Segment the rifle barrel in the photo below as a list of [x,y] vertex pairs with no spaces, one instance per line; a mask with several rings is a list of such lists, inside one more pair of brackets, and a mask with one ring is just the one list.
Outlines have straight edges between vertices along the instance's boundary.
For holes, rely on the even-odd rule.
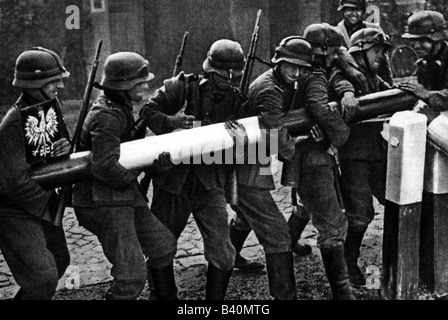
[[98,44],[97,49],[93,63],[92,68],[89,75],[88,83],[85,89],[82,102],[80,113],[74,134],[71,149],[71,153],[75,152],[78,149],[82,127],[84,120],[87,115],[90,100],[90,96],[93,89],[93,85],[98,66],[98,61],[102,46],[103,40],[101,39]]
[[257,43],[258,41],[259,26],[262,10],[258,9],[257,15],[253,33],[248,53],[243,71],[243,76],[240,83],[240,91],[244,96],[247,91],[249,86],[250,76],[253,66],[255,57]]
[[181,46],[180,51],[176,58],[176,61],[172,76],[174,77],[176,76],[178,72],[178,68],[181,66],[185,49],[186,44],[188,36],[189,36],[189,32],[188,31],[184,34]]

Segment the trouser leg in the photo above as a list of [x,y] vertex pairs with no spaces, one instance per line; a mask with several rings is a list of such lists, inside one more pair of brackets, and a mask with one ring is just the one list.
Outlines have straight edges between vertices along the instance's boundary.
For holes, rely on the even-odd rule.
[[[15,298],[26,300],[51,300],[54,294],[58,283],[58,270],[55,257],[49,249],[43,225],[47,222],[37,219],[18,219],[4,216],[0,218],[0,248],[11,272],[20,289]],[[61,263],[60,268],[64,269]]]
[[81,225],[97,236],[106,257],[112,265],[111,274],[114,279],[111,286],[106,293],[106,299],[111,300],[130,300],[137,299],[143,290],[146,282],[147,272],[145,260],[142,248],[139,241],[135,225],[135,209],[131,207],[101,207],[96,209],[84,208],[75,208],[75,212]]

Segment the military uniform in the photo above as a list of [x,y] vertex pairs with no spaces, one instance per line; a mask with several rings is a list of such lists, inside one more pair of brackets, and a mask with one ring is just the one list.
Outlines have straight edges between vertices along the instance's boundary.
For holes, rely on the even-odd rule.
[[[92,169],[93,179],[74,185],[73,204],[79,223],[98,237],[106,257],[112,264],[111,274],[114,279],[111,287],[106,294],[106,300],[123,300],[136,299],[144,288],[149,268],[172,270],[172,262],[175,255],[175,240],[170,232],[150,211],[140,191],[137,179],[139,172],[130,171],[121,166],[118,161],[120,156],[120,144],[130,140],[134,121],[132,111],[132,102],[126,92],[138,83],[150,80],[152,74],[146,71],[137,76],[129,73],[137,68],[147,68],[147,62],[136,53],[117,53],[108,57],[105,64],[105,74],[102,81],[103,93],[99,96],[86,117],[81,134],[79,151],[90,150],[92,154]],[[165,283],[171,286],[170,296],[158,294],[166,288],[155,283],[157,299],[176,298],[176,291],[174,283],[174,276],[165,278]],[[126,79],[119,85],[108,79],[113,78],[113,68],[122,70],[119,76]],[[144,259],[148,259],[148,267]]]
[[[215,164],[192,164],[181,164],[153,179],[154,191],[151,208],[155,215],[172,231],[176,238],[180,238],[191,212],[198,222],[198,226],[204,238],[205,259],[222,270],[228,271],[232,268],[235,252],[228,235],[226,203],[224,188],[226,181],[226,169],[223,165]],[[173,115],[179,111],[184,103],[182,99],[185,79],[179,79],[189,77],[182,74],[174,78],[164,81],[164,86],[158,90],[144,107],[143,113],[147,120],[148,127],[156,134],[165,134],[173,131],[165,120],[168,115]],[[198,121],[204,120],[209,124],[213,121],[217,123],[226,120],[226,114],[221,112],[227,108],[232,110],[234,101],[238,96],[216,90],[209,80],[199,76],[192,86],[196,86],[192,94],[198,96],[198,105],[191,104],[191,109],[187,109],[186,113],[192,112]],[[212,101],[217,98],[221,101]]]
[[421,57],[417,60],[417,80],[428,92],[428,97],[422,99],[431,107],[438,111],[448,110],[448,30],[446,22],[442,14],[438,12],[426,10],[415,13],[408,20],[408,31],[402,37],[409,40],[429,39],[433,42],[432,47],[428,55]]
[[[202,235],[204,243],[204,255],[208,263],[205,299],[218,300],[224,299],[233,268],[236,252],[230,238],[225,190],[228,168],[222,164],[210,164],[196,163],[192,158],[190,164],[181,163],[153,180],[154,191],[151,208],[154,213],[173,233],[178,240],[187,223],[188,217],[192,214]],[[222,122],[235,117],[236,108],[241,104],[239,93],[228,84],[240,77],[244,64],[244,56],[240,44],[224,38],[213,43],[203,64],[204,75],[186,75],[182,73],[178,76],[164,81],[164,85],[156,91],[149,101],[142,109],[141,113],[146,119],[148,127],[158,135],[169,133],[178,128],[170,119],[182,112],[205,125]],[[227,82],[225,86],[217,81]],[[182,109],[187,102],[185,110]]]
[[[263,247],[265,254],[271,295],[277,299],[292,299],[296,297],[294,277],[292,263],[291,242],[286,221],[277,206],[270,191],[276,189],[270,168],[271,162],[261,163],[258,158],[255,164],[237,165],[238,189],[238,205],[232,207],[239,218],[246,224],[236,223],[234,233],[248,231],[247,226],[254,230],[259,242]],[[279,114],[283,112],[284,98],[283,90],[285,86],[280,77],[274,70],[270,69],[261,75],[250,85],[248,93],[249,116],[259,116],[265,113],[274,114]]]
[[[54,212],[57,196],[54,190],[46,190],[41,187],[29,177],[33,165],[28,160],[25,152],[29,147],[25,140],[25,124],[22,120],[21,113],[24,109],[41,103],[45,100],[49,101],[40,88],[49,82],[59,80],[69,76],[59,57],[52,51],[39,47],[22,53],[18,58],[16,64],[16,72],[13,85],[26,91],[33,90],[41,92],[42,100],[25,92],[8,112],[0,124],[0,171],[1,178],[0,183],[0,248],[16,282],[21,287],[14,299],[29,299],[33,300],[52,299],[58,283],[58,279],[62,277],[70,262],[70,257],[66,242],[63,226],[53,226]],[[58,118],[57,129],[62,138],[69,140],[69,135],[63,119]],[[37,74],[34,70],[41,70]],[[61,107],[57,103],[55,108]]]
[[[380,204],[385,204],[385,193],[387,166],[387,143],[382,137],[381,133],[384,121],[376,119],[350,125],[350,135],[346,143],[338,148],[341,172],[341,191],[348,223],[348,232],[345,244],[345,255],[352,284],[361,286],[365,284],[365,278],[357,263],[359,257],[361,244],[365,233],[375,214],[373,203],[373,196],[375,196]],[[355,90],[355,95],[360,96],[389,89],[390,85],[383,80],[367,66],[366,55],[363,55],[364,65],[357,64],[357,68],[365,75],[368,86],[367,92],[359,83],[348,84],[342,71],[336,67],[333,71],[330,80],[330,95],[338,101],[346,90]],[[380,37],[383,33],[374,28],[360,29],[351,37],[353,44],[349,51],[351,53],[367,50],[376,45],[383,45],[389,49],[390,45],[386,37]]]
[[[351,48],[351,42],[350,38],[355,32],[361,29],[368,28],[376,28],[384,33],[382,29],[378,24],[372,23],[365,21],[360,21],[354,25],[349,24],[346,20],[341,20],[336,26],[340,31],[343,36],[344,41],[347,48]],[[388,56],[386,56],[386,60],[382,63],[379,72],[379,76],[390,85],[393,85],[393,79]],[[339,11],[344,10],[345,7],[351,7],[360,8],[365,12],[366,6],[365,0],[340,0]]]

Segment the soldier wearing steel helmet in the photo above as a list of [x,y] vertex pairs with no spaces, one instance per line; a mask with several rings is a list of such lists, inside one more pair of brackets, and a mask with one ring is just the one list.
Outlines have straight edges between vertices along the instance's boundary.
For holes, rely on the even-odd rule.
[[[324,73],[320,70],[313,68],[313,54],[311,44],[299,35],[284,38],[277,47],[272,62],[275,66],[259,76],[250,86],[248,96],[250,115],[261,115],[262,122],[271,134],[273,129],[279,129],[279,158],[283,161],[282,182],[296,184],[305,209],[310,215],[314,225],[319,230],[318,245],[323,256],[334,299],[354,299],[348,280],[342,250],[339,259],[335,248],[341,245],[345,236],[346,220],[340,208],[332,182],[334,178],[333,171],[334,161],[326,151],[331,142],[338,146],[343,143],[348,135],[348,129],[336,110],[329,109],[327,95],[327,83]],[[271,220],[278,224],[277,229],[271,228],[266,231],[282,230],[276,232],[275,251],[269,252],[265,246],[268,275],[270,282],[271,294],[277,291],[284,297],[292,298],[295,294],[295,286],[289,286],[294,279],[292,268],[291,239],[284,219]],[[275,188],[272,175],[260,175],[261,164],[242,166],[238,173],[240,188],[244,187],[244,193],[251,196],[245,205],[250,208],[256,204],[258,210],[268,216],[276,217],[279,212],[269,192]],[[264,121],[264,115],[274,115],[297,108],[306,108],[318,122],[319,126],[313,127],[311,131],[312,139],[291,138],[285,128],[279,128],[275,122]],[[278,290],[278,283],[283,283],[283,290]]]
[[420,11],[409,17],[408,21],[407,32],[402,35],[403,38],[409,39],[418,56],[417,65],[417,83],[409,81],[400,84],[400,88],[408,91],[414,94],[421,99],[433,110],[438,112],[448,110],[448,30],[446,21],[441,13],[434,11]]
[[[342,34],[345,43],[345,47],[349,48],[351,45],[351,36],[357,31],[364,28],[376,28],[384,32],[378,24],[363,21],[362,17],[366,10],[366,0],[340,0],[339,2],[338,11],[341,11],[343,15],[343,19],[336,26]],[[390,85],[393,85],[392,73],[389,62],[389,57],[385,55],[384,59],[381,63],[381,67],[379,71],[379,76]]]
[[[154,192],[151,208],[154,213],[173,233],[175,237],[179,238],[187,223],[189,217],[192,213],[204,240],[204,254],[208,264],[205,291],[205,299],[216,300],[224,299],[233,269],[236,253],[230,237],[225,189],[227,181],[227,167],[223,164],[211,163],[213,164],[197,163],[193,158],[189,164],[183,163],[153,179]],[[212,44],[202,65],[204,72],[200,74],[186,74],[182,72],[173,78],[167,79],[142,108],[141,115],[146,118],[147,125],[155,134],[166,134],[178,129],[189,129],[193,127],[193,121],[199,121],[201,126],[228,121],[235,118],[242,101],[238,89],[245,62],[245,56],[239,43],[229,39],[219,39]],[[152,273],[155,278],[164,276]]]
[[[35,150],[37,144],[46,156],[40,159],[37,164],[48,159],[68,155],[70,151],[69,135],[60,111],[61,105],[57,99],[58,91],[64,88],[64,81],[70,74],[63,65],[61,58],[54,51],[41,47],[35,47],[20,54],[16,61],[13,86],[22,90],[22,94],[3,119],[0,125],[0,171],[1,178],[0,187],[0,248],[16,282],[21,287],[13,299],[34,300],[51,299],[55,293],[58,282],[71,262],[63,228],[53,224],[53,217],[57,197],[54,190],[45,190],[29,177],[30,172],[37,160],[27,156],[29,150]],[[56,141],[52,141],[50,136],[58,137]],[[38,157],[40,152],[30,152]],[[37,111],[40,116],[33,115],[33,111]]]
[[[346,50],[341,51],[341,47],[343,42],[342,36],[338,29],[326,23],[317,23],[309,25],[305,28],[303,36],[312,45],[313,55],[313,66],[323,72],[328,80],[330,76],[331,72],[335,65],[340,65],[340,60],[350,60],[350,68],[354,62],[353,58],[349,54],[345,54]],[[289,185],[292,187],[293,211],[288,223],[292,244],[292,250],[296,255],[301,256],[311,253],[311,248],[307,245],[298,242],[303,231],[309,220],[309,216],[304,207],[297,198],[297,183],[293,183]],[[354,96],[354,89],[348,80],[344,80],[344,90],[341,102],[345,119],[351,116],[349,111],[354,110],[358,107],[358,102]],[[331,153],[337,156],[337,151],[334,147],[330,146]]]
[[[164,281],[153,281],[156,299],[177,299],[177,289],[174,278],[173,261],[175,253],[175,239],[171,233],[151,212],[139,189],[137,177],[140,173],[125,169],[118,161],[120,156],[120,144],[132,139],[131,133],[134,123],[132,110],[135,104],[142,100],[148,88],[148,82],[155,77],[149,70],[148,61],[135,52],[118,52],[111,55],[106,59],[101,83],[97,85],[102,91],[86,117],[80,137],[80,151],[91,150],[93,179],[74,185],[73,204],[77,218],[80,224],[98,237],[106,257],[112,265],[111,273],[113,281],[105,296],[106,300],[129,300],[138,298],[144,287],[150,271],[164,274]],[[155,164],[158,170],[163,170],[170,167],[169,154],[161,154]]]
[[[373,196],[377,198],[378,202],[384,205],[385,201],[385,191],[387,150],[386,144],[381,135],[383,124],[387,119],[374,119],[374,120],[350,125],[350,135],[348,141],[338,148],[341,168],[341,191],[348,221],[348,233],[344,243],[345,251],[345,256],[352,285],[357,286],[365,286],[365,276],[358,264],[360,249],[365,232],[374,217]],[[378,73],[385,54],[391,45],[387,36],[377,28],[363,28],[354,33],[351,38],[351,45],[349,52],[355,60],[357,68],[366,76],[369,85],[367,90],[354,81],[348,86],[344,73],[339,69],[335,68],[330,79],[330,95],[332,100],[338,101],[346,90],[354,90],[355,96],[360,96],[389,89],[390,85],[379,77]]]

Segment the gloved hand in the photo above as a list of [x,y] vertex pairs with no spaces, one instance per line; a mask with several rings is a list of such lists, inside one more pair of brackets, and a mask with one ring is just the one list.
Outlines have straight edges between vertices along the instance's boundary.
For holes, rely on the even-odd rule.
[[341,100],[342,111],[342,115],[345,121],[347,122],[351,120],[355,114],[359,106],[359,102],[358,101],[355,97],[353,92],[349,91],[345,92],[343,97]]
[[175,115],[171,116],[167,116],[167,121],[170,127],[174,129],[182,128],[183,129],[188,129],[193,128],[193,122],[196,118],[192,115],[187,115],[186,116],[185,111],[187,104],[187,102],[185,102],[181,110],[176,113]]
[[169,152],[162,152],[158,157],[158,159],[155,159],[153,163],[153,166],[156,172],[163,172],[171,169],[174,165],[171,160],[171,157]]

